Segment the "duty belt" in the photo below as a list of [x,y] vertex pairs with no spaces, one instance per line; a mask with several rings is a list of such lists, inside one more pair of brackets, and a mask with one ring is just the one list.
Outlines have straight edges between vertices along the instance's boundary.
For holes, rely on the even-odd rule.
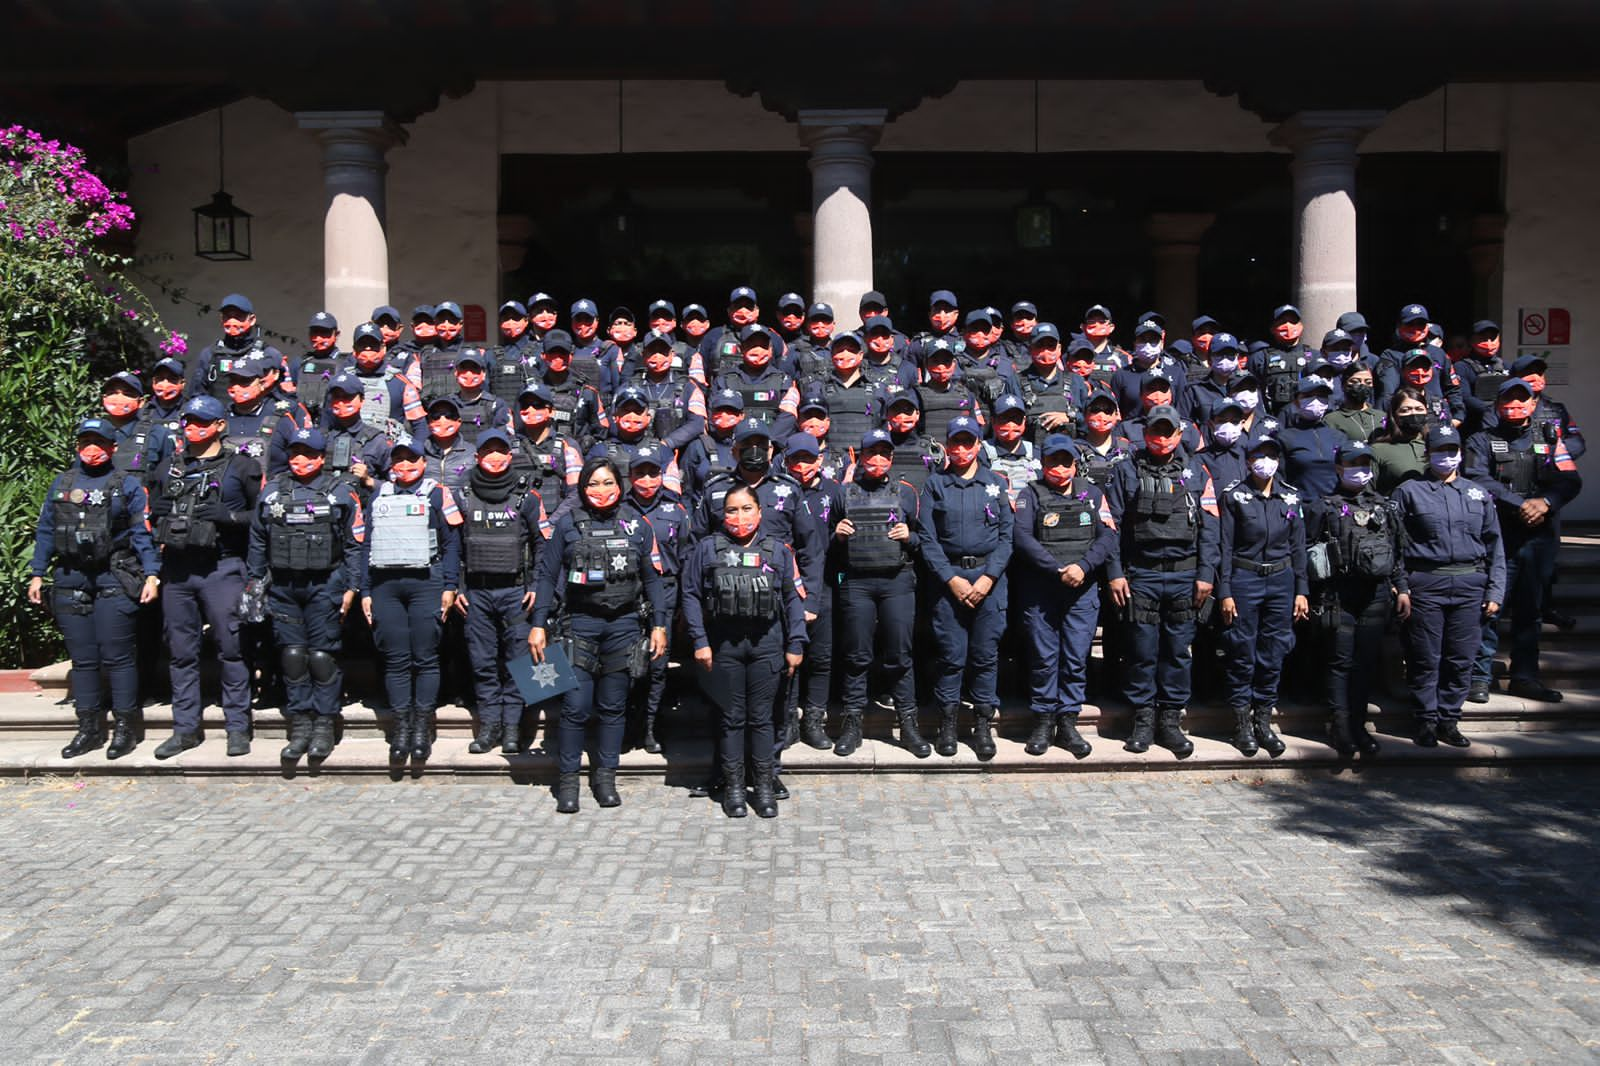
[[1456,576],[1484,572],[1484,567],[1479,563],[1442,563],[1418,562],[1409,565],[1408,569],[1414,572],[1425,573],[1437,573],[1448,576]]
[[962,555],[949,559],[953,566],[963,569],[975,569],[982,568],[989,556],[989,552],[979,555]]
[[524,585],[523,577],[513,574],[488,573],[474,574],[465,574],[465,583],[468,587],[485,589],[504,588]]
[[1130,565],[1142,569],[1148,569],[1163,572],[1174,572],[1198,569],[1198,557],[1187,557],[1186,558],[1166,560],[1158,559],[1140,559],[1131,561]]
[[1237,568],[1263,576],[1272,576],[1289,568],[1290,560],[1286,558],[1271,562],[1263,563],[1242,557],[1234,556],[1233,565]]

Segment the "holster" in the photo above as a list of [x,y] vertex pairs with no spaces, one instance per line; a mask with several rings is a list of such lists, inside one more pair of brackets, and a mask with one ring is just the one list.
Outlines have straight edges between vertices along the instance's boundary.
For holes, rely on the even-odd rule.
[[109,565],[110,572],[129,598],[137,599],[144,583],[143,569],[133,551],[128,549],[112,553]]

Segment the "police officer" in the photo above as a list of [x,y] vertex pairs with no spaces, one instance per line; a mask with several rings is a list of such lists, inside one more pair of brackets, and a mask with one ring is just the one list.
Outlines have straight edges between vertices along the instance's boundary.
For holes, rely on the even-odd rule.
[[[1139,386],[1137,406],[1130,409],[1135,413],[1121,425],[1125,433],[1136,443],[1142,440],[1145,425],[1150,413],[1157,408],[1170,407],[1175,410],[1177,393],[1172,379],[1167,376],[1166,371],[1158,367],[1153,367],[1142,376]],[[1185,417],[1181,423],[1180,437],[1183,448],[1190,454],[1197,452],[1204,444],[1198,425]]]
[[530,319],[525,305],[519,301],[507,300],[498,310],[500,342],[488,356],[488,391],[509,407],[514,406],[523,389],[536,374],[535,366],[538,356],[539,340],[529,332]]
[[1407,588],[1397,599],[1397,615],[1404,624],[1408,682],[1417,705],[1416,744],[1430,748],[1441,741],[1461,748],[1471,744],[1459,731],[1462,704],[1469,691],[1475,658],[1481,645],[1483,620],[1497,616],[1506,588],[1506,565],[1494,500],[1484,488],[1460,475],[1463,458],[1459,431],[1448,425],[1436,425],[1427,432],[1428,476],[1403,482],[1392,495],[1406,535],[1404,556]]
[[[529,333],[535,342],[542,342],[549,332],[555,329],[558,318],[559,304],[553,295],[540,291],[529,296],[525,303],[528,309],[530,320]],[[587,304],[591,320],[597,313],[592,302],[580,300],[573,305],[575,310],[580,304]]]
[[819,380],[828,374],[832,366],[830,357],[835,320],[831,305],[819,302],[811,305],[806,311],[801,334],[790,343],[790,353],[793,360],[797,378],[802,385]]
[[914,389],[887,397],[884,413],[884,425],[894,449],[892,475],[897,480],[904,480],[919,494],[932,472],[942,466],[944,459],[944,446],[925,432],[921,422],[920,393]]
[[1386,421],[1384,411],[1372,405],[1374,378],[1372,370],[1359,360],[1352,360],[1345,365],[1340,374],[1340,391],[1343,399],[1339,406],[1327,414],[1326,423],[1352,440],[1370,441],[1383,429]]
[[543,337],[538,379],[549,391],[555,403],[554,414],[556,432],[575,439],[583,450],[590,448],[606,427],[606,409],[597,388],[585,382],[581,374],[574,366],[572,338],[563,330],[551,330]]
[[1271,727],[1284,663],[1295,642],[1293,624],[1309,617],[1309,589],[1306,560],[1305,502],[1296,488],[1279,478],[1282,447],[1271,435],[1258,430],[1246,444],[1247,478],[1225,486],[1221,497],[1219,567],[1216,594],[1220,602],[1226,685],[1237,728],[1233,743],[1247,757],[1264,747],[1273,759],[1284,753],[1285,745]]
[[1467,352],[1453,364],[1460,384],[1466,417],[1461,429],[1469,436],[1482,428],[1492,413],[1498,399],[1499,386],[1512,375],[1501,355],[1501,333],[1498,324],[1491,320],[1480,320],[1473,325]]
[[[659,299],[651,303],[647,311],[647,320],[651,331],[658,333],[669,339],[671,347],[670,369],[674,374],[687,377],[703,390],[707,384],[703,364],[693,345],[680,334],[676,308],[670,301]],[[637,363],[631,368],[625,368],[624,377],[637,372]]]
[[158,426],[175,441],[181,434],[181,415],[185,400],[184,368],[181,361],[169,356],[158,361],[152,368],[150,376],[149,399],[140,409],[138,417],[150,424],[152,432]]
[[[27,595],[30,602],[42,606],[44,575],[53,571],[52,609],[72,662],[70,683],[79,729],[62,751],[62,758],[73,758],[98,748],[105,742],[104,719],[108,696],[115,726],[106,757],[117,759],[136,748],[140,712],[139,685],[135,653],[138,607],[157,599],[162,565],[149,531],[146,491],[138,479],[115,470],[116,430],[103,418],[88,418],[78,425],[76,439],[77,463],[51,481],[37,524]],[[109,692],[102,688],[101,669],[105,669]]]
[[167,758],[201,744],[202,704],[199,658],[202,644],[202,622],[209,623],[219,662],[228,754],[234,757],[250,753],[250,682],[243,656],[237,605],[244,586],[249,530],[264,479],[258,461],[223,445],[226,420],[223,405],[207,394],[186,403],[182,417],[183,449],[152,482],[150,501],[151,523],[162,554],[164,581],[163,608],[171,676],[174,734],[156,749],[156,758]]
[[446,300],[434,307],[433,323],[436,333],[431,343],[423,346],[418,356],[422,378],[420,393],[424,402],[456,392],[456,383],[454,373],[456,361],[464,345],[462,334],[464,314],[458,302]]
[[1027,365],[1017,375],[1022,398],[1026,406],[1027,439],[1036,446],[1050,433],[1075,435],[1078,430],[1077,424],[1088,396],[1087,380],[1062,367],[1062,344],[1059,332],[1053,323],[1039,322],[1032,327],[1024,353]]
[[[1155,321],[1145,320],[1138,324],[1135,345],[1125,364],[1110,373],[1109,386],[1116,395],[1122,410],[1138,410],[1142,390],[1149,375],[1158,375],[1171,383],[1171,396],[1168,402],[1194,419],[1204,420],[1203,414],[1195,413],[1190,401],[1191,381],[1181,361],[1166,353],[1162,346],[1163,332]],[[1231,367],[1238,369],[1238,344],[1228,335],[1223,336],[1232,342]]]
[[1079,450],[1079,474],[1104,491],[1108,487],[1114,466],[1129,459],[1137,448],[1131,437],[1120,428],[1121,417],[1118,403],[1113,393],[1105,389],[1093,391],[1085,403],[1082,446]]
[[393,723],[390,739],[390,758],[424,761],[429,757],[440,686],[440,644],[443,618],[453,609],[459,582],[463,517],[449,488],[425,475],[425,460],[417,443],[408,436],[394,443],[387,477],[379,484],[370,508],[371,521],[366,544],[366,583],[362,593],[362,608],[383,661],[384,686]]
[[883,393],[866,375],[863,368],[864,354],[862,339],[855,332],[844,332],[833,337],[828,355],[829,363],[827,372],[814,385],[828,416],[830,436],[842,445],[841,450],[853,448],[869,430],[878,426],[881,416],[879,409]]
[[1100,613],[1097,576],[1116,551],[1117,538],[1102,490],[1078,476],[1079,446],[1065,434],[1052,434],[1044,439],[1041,476],[1022,487],[1016,499],[1015,554],[1023,624],[1030,653],[1030,701],[1035,723],[1024,750],[1031,755],[1044,755],[1053,741],[1081,760],[1092,748],[1075,727],[1086,692],[1087,666]]
[[[681,329],[684,340],[695,351],[695,355],[699,356],[698,346],[711,327],[708,313],[705,307],[697,303],[693,303],[683,306],[681,314]],[[701,380],[708,380],[705,364],[701,360],[702,372]]]
[[[1248,368],[1262,384],[1263,399],[1268,413],[1278,415],[1294,405],[1297,398],[1296,385],[1304,375],[1307,366],[1318,358],[1318,352],[1303,342],[1304,327],[1298,307],[1292,304],[1283,304],[1273,310],[1271,332],[1272,340],[1264,350],[1251,356]],[[1324,340],[1324,353],[1334,334],[1330,333]],[[1211,345],[1215,349],[1216,340],[1214,336]]]
[[544,540],[541,529],[547,518],[541,498],[513,468],[512,442],[504,430],[490,429],[481,434],[475,450],[476,465],[456,494],[462,518],[462,587],[454,600],[454,609],[463,616],[465,640],[474,678],[478,731],[468,750],[473,754],[486,754],[498,743],[503,755],[521,752],[520,733],[524,702],[505,665],[527,641],[534,599],[536,566]]
[[1124,749],[1137,753],[1147,751],[1153,741],[1185,759],[1194,747],[1181,730],[1180,720],[1191,691],[1191,645],[1213,591],[1219,560],[1219,514],[1213,484],[1204,467],[1181,449],[1183,420],[1172,407],[1157,407],[1147,418],[1142,444],[1132,458],[1113,467],[1106,495],[1122,536],[1119,554],[1107,562],[1107,575],[1114,604],[1128,617],[1126,694],[1134,709],[1134,727]]
[[227,395],[231,402],[227,408],[227,444],[236,450],[257,460],[265,469],[268,476],[275,476],[286,469],[288,454],[286,441],[298,429],[308,425],[308,414],[297,402],[268,399],[263,382],[264,359],[252,356],[232,360],[227,373]]
[[[580,364],[585,367],[599,368],[601,354],[610,343],[608,338],[601,333],[597,306],[593,300],[582,298],[571,304],[569,319],[571,325],[572,363],[575,370]],[[585,380],[586,370],[578,370],[579,381]],[[553,303],[551,321],[554,326]]]
[[763,421],[777,438],[783,438],[793,431],[799,396],[798,388],[785,363],[774,356],[775,339],[765,326],[753,324],[740,330],[738,362],[731,365],[725,362],[712,387],[719,391],[731,390],[741,394],[745,419],[755,418]]
[[710,398],[710,411],[705,432],[685,449],[681,465],[684,474],[685,498],[692,509],[697,508],[708,483],[717,476],[733,472],[738,465],[734,452],[736,431],[743,421],[743,398],[735,391],[728,389],[713,392]]
[[[654,433],[650,398],[642,387],[630,383],[616,393],[611,414],[611,427],[605,438],[596,442],[588,457],[602,456],[610,458],[620,471],[628,469],[632,455],[638,448],[649,446],[662,447],[670,456],[673,452]],[[682,492],[682,474],[676,459],[672,458],[667,463],[664,473],[667,488],[676,493]]]
[[985,412],[992,415],[994,403],[1002,395],[1021,395],[1021,387],[1008,355],[993,344],[1000,326],[997,316],[987,309],[970,312],[965,318],[965,347],[955,354],[959,378],[981,403]]
[[638,329],[635,316],[629,307],[618,306],[610,312],[607,330],[607,339],[595,357],[593,373],[585,352],[575,351],[574,370],[584,382],[601,389],[603,395],[618,383],[626,365],[639,361]]
[[975,420],[964,416],[952,420],[946,433],[946,467],[930,476],[920,495],[918,541],[923,564],[939,587],[933,603],[933,626],[940,664],[934,690],[942,716],[935,748],[943,756],[955,755],[964,675],[971,674],[969,693],[975,708],[971,744],[979,759],[991,759],[996,752],[991,726],[997,711],[997,671],[999,642],[1006,620],[1006,570],[1012,553],[1013,515],[1003,478],[979,464],[981,428]]
[[[958,417],[970,417],[982,427],[985,417],[978,395],[958,376],[956,351],[942,341],[935,341],[927,349],[924,368],[925,380],[913,390],[918,397],[922,431],[935,440],[943,440],[952,421]],[[886,398],[897,401],[900,393]]]
[[[875,665],[885,677],[898,722],[901,744],[919,759],[931,755],[931,747],[920,734],[912,655],[913,635],[917,618],[915,565],[919,499],[917,489],[893,473],[896,446],[888,430],[869,430],[860,441],[857,464],[842,488],[842,516],[835,526],[839,657],[841,664],[842,723],[835,753],[845,757],[860,748],[870,672]],[[811,747],[822,749],[829,745],[823,721],[808,712],[802,722],[802,738]]]
[[456,389],[454,395],[462,424],[461,433],[468,443],[475,446],[481,434],[489,429],[501,429],[509,435],[512,424],[509,404],[485,389],[491,359],[483,349],[475,347],[462,347],[457,357],[454,370]]
[[1212,408],[1228,396],[1228,384],[1240,371],[1242,364],[1242,347],[1233,335],[1219,332],[1213,340],[1208,356],[1209,372],[1205,377],[1189,382],[1186,389],[1180,392],[1175,385],[1174,396],[1183,395],[1185,405],[1179,410],[1198,423],[1209,422]]
[[857,335],[863,348],[861,370],[868,382],[878,389],[881,395],[892,396],[915,386],[920,379],[918,368],[905,352],[896,348],[896,339],[899,335],[885,317],[867,322]]
[[411,321],[412,338],[403,344],[412,354],[419,377],[417,384],[420,391],[421,385],[420,377],[421,369],[420,357],[422,350],[433,345],[437,338],[437,329],[434,321],[435,307],[431,304],[414,306]]
[[[880,355],[887,355],[897,362],[902,362],[908,357],[910,340],[904,333],[894,327],[888,308],[887,297],[880,291],[870,291],[863,294],[858,305],[859,316],[862,324],[860,330],[870,349]],[[880,343],[874,343],[874,338],[883,333]]]
[[387,470],[390,458],[390,440],[383,431],[362,418],[362,410],[365,401],[360,380],[354,373],[342,372],[331,381],[321,425],[326,441],[326,469],[335,476],[346,479],[365,502],[369,502],[379,477]]
[[1337,482],[1333,463],[1339,447],[1347,439],[1342,432],[1326,424],[1326,417],[1332,406],[1332,388],[1319,375],[1301,378],[1296,387],[1297,401],[1276,435],[1281,447],[1286,479],[1310,498],[1319,499],[1333,492]]
[[[739,286],[730,292],[726,325],[711,327],[700,338],[698,348],[708,381],[714,381],[720,374],[733,370],[739,363],[742,330],[759,322],[759,306],[756,292],[748,286]],[[773,357],[782,363],[781,338],[772,338],[774,344]]]
[[225,296],[218,306],[223,334],[216,342],[202,350],[188,368],[187,394],[192,397],[207,393],[224,403],[228,401],[229,375],[235,362],[248,358],[281,365],[284,360],[281,352],[265,342],[251,302],[247,297],[236,293]]
[[1089,343],[1094,353],[1094,361],[1096,365],[1112,370],[1119,369],[1129,364],[1131,354],[1117,347],[1112,341],[1115,325],[1111,311],[1104,304],[1095,304],[1086,310],[1080,322],[1079,335]]
[[1010,362],[1013,372],[1019,375],[1030,365],[1031,343],[1033,333],[1039,324],[1037,307],[1032,301],[1020,300],[1012,305],[1005,333],[996,346]]
[[928,315],[930,329],[920,333],[909,343],[908,355],[917,368],[925,366],[926,355],[935,340],[944,340],[946,345],[959,351],[964,347],[965,342],[959,330],[960,316],[959,303],[953,291],[946,289],[931,292]]
[[[1509,378],[1501,383],[1492,424],[1468,439],[1465,473],[1495,497],[1505,553],[1507,601],[1511,614],[1510,694],[1543,702],[1561,702],[1562,693],[1543,684],[1539,677],[1539,639],[1548,585],[1555,568],[1560,513],[1581,492],[1582,480],[1561,436],[1554,433],[1549,440],[1532,418],[1537,401],[1530,386],[1522,378]],[[1495,618],[1486,619],[1468,700],[1486,703],[1500,637]]]
[[1038,478],[1041,468],[1041,461],[1038,449],[1029,439],[1025,404],[1020,396],[1006,394],[998,398],[993,405],[994,418],[989,428],[991,439],[983,442],[980,461],[1006,479],[1010,501],[1014,503],[1022,488]]
[[144,387],[138,376],[130,371],[121,371],[108,377],[101,389],[101,420],[114,432],[116,448],[113,457],[116,472],[123,475],[133,475],[145,484],[164,459],[160,452],[165,435],[152,423],[140,417],[145,397]]
[[807,304],[803,296],[795,292],[787,292],[779,297],[776,305],[777,313],[776,323],[778,334],[786,345],[791,348],[791,356],[794,344],[801,338],[807,309]]
[[414,356],[416,349],[414,343],[404,337],[402,319],[398,308],[391,305],[383,305],[373,309],[369,319],[379,330],[383,346],[391,353],[398,354],[404,352]]
[[[620,805],[614,781],[626,724],[626,704],[633,675],[643,676],[643,662],[665,655],[669,617],[660,579],[661,566],[652,527],[632,520],[620,508],[623,480],[609,459],[589,459],[579,474],[579,507],[558,522],[539,560],[529,648],[534,662],[542,662],[549,640],[564,639],[579,684],[564,695],[559,730],[557,812],[577,813],[579,774],[589,718],[598,717],[595,758],[591,772],[591,789],[600,807]],[[559,617],[562,626],[554,636],[549,631],[552,617]],[[642,620],[649,628],[648,643],[642,644]]]
[[531,487],[540,495],[551,523],[576,505],[577,477],[583,461],[577,442],[554,431],[554,399],[542,383],[532,383],[524,389],[518,401],[517,432],[514,438],[513,466],[520,476],[528,476]]
[[745,786],[748,777],[753,787],[753,801],[758,817],[771,818],[778,814],[773,756],[775,749],[773,708],[778,698],[781,671],[791,677],[802,661],[806,639],[798,565],[789,547],[763,530],[761,509],[755,490],[745,484],[730,489],[722,498],[723,517],[715,533],[698,542],[686,560],[683,577],[683,610],[697,665],[715,676],[712,686],[720,695],[719,761],[722,773],[722,808],[728,818],[746,816]]
[[327,311],[319,311],[311,316],[308,325],[308,350],[304,355],[290,362],[288,376],[290,391],[306,409],[313,420],[321,415],[327,391],[327,384],[349,361],[349,355],[338,348],[339,329],[337,318]]
[[[827,572],[817,587],[809,588],[805,601],[807,638],[805,663],[785,682],[784,728],[778,738],[779,748],[790,746],[798,736],[802,718],[809,723],[813,740],[825,721],[832,688],[836,582],[827,580]],[[784,461],[786,471],[802,488],[803,505],[825,546],[832,543],[834,527],[845,517],[842,485],[822,471],[821,450],[817,440],[806,432],[796,432],[785,442]]]
[[247,579],[258,586],[271,576],[266,599],[273,619],[287,695],[284,711],[290,737],[281,755],[286,760],[327,758],[335,745],[335,722],[341,708],[342,673],[337,658],[341,645],[342,621],[363,585],[365,524],[362,505],[354,489],[324,469],[326,441],[321,429],[295,429],[288,444],[287,473],[272,475],[258,503],[250,534],[246,568]]
[[427,433],[422,446],[427,476],[457,490],[463,486],[476,465],[476,450],[462,435],[459,407],[452,396],[437,398],[428,405],[426,417]]
[[396,367],[383,346],[380,330],[371,323],[365,323],[355,329],[351,368],[362,392],[361,419],[392,437],[398,437],[403,432],[418,439],[427,436],[425,410],[418,387],[404,369]]
[[[1517,358],[1511,368],[1512,375],[1522,378],[1534,391],[1537,401],[1532,419],[1547,442],[1558,436],[1571,458],[1576,461],[1586,453],[1586,441],[1580,428],[1571,418],[1566,405],[1550,395],[1546,387],[1546,364],[1543,358],[1533,353]],[[1577,619],[1559,608],[1547,589],[1544,616],[1547,621],[1566,632],[1576,628]],[[1556,533],[1559,542],[1559,515]]]
[[[704,433],[707,412],[704,392],[685,370],[674,367],[676,341],[668,334],[653,329],[643,340],[639,360],[625,369],[624,382],[642,393],[652,414],[651,433],[678,456],[687,445]],[[612,406],[616,407],[616,393],[612,392]]]
[[[675,460],[666,446],[645,444],[633,450],[628,470],[629,490],[623,501],[624,525],[642,518],[654,533],[661,563],[662,595],[668,619],[676,617],[679,600],[679,582],[684,560],[691,547],[691,517],[681,495],[665,486],[665,469]],[[640,683],[642,698],[632,702],[643,719],[640,745],[647,753],[657,754],[662,750],[656,735],[656,723],[666,709],[669,659],[665,655],[650,660],[647,678]]]
[[[1429,340],[1429,314],[1424,306],[1413,303],[1405,306],[1399,314],[1394,340],[1378,359],[1375,369],[1379,402],[1387,399],[1404,383],[1423,390],[1429,395],[1429,406],[1435,417],[1460,426],[1465,416],[1465,406],[1461,396],[1459,382],[1446,354]],[[1419,351],[1428,357],[1426,364],[1414,356]]]
[[855,441],[845,444],[846,438],[843,434],[833,435],[831,417],[826,399],[816,384],[803,388],[797,414],[797,431],[811,435],[818,443],[821,475],[841,483],[855,460]]
[[1340,447],[1336,460],[1339,487],[1309,511],[1307,528],[1308,572],[1312,585],[1314,614],[1320,619],[1328,669],[1326,689],[1330,737],[1336,750],[1347,758],[1359,749],[1364,756],[1376,755],[1380,745],[1366,728],[1368,701],[1373,679],[1378,676],[1380,655],[1396,593],[1409,591],[1401,564],[1402,534],[1396,507],[1377,491],[1375,463],[1371,445],[1363,441],[1348,441]]

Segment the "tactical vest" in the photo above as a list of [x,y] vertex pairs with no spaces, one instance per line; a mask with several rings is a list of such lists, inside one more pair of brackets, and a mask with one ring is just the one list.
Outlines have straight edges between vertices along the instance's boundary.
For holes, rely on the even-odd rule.
[[706,485],[717,478],[733,474],[737,469],[737,461],[732,452],[732,437],[727,438],[728,450],[728,458],[723,458],[723,450],[716,439],[705,433],[701,439],[708,466],[708,470],[705,480]]
[[258,424],[253,433],[229,433],[224,439],[225,446],[241,454],[258,460],[262,467],[266,469],[271,439],[282,420],[282,416],[269,411],[270,405],[263,401],[259,416],[241,416],[230,413],[227,417],[230,430],[239,419],[258,418]]
[[1125,458],[1124,454],[1114,445],[1103,455],[1091,447],[1084,446],[1078,462],[1079,475],[1104,491],[1108,484],[1116,464]]
[[892,477],[883,481],[877,488],[869,489],[853,480],[843,485],[845,517],[854,525],[854,534],[844,541],[846,565],[851,572],[888,570],[899,571],[910,561],[909,544],[888,539],[888,531],[891,526],[907,521],[897,483]]
[[200,462],[195,469],[186,471],[183,458],[174,456],[161,487],[161,496],[169,509],[157,519],[154,532],[157,543],[167,549],[209,549],[216,546],[218,530],[215,522],[198,516],[204,502],[211,495],[220,495],[221,478],[234,453],[225,447],[217,456]]
[[1363,494],[1356,497],[1333,496],[1324,501],[1332,518],[1331,541],[1335,557],[1332,561],[1338,576],[1371,580],[1386,580],[1391,576],[1395,561],[1394,548],[1396,525],[1387,500],[1376,494]]
[[332,473],[339,475],[347,473],[354,462],[362,459],[361,449],[372,440],[382,435],[380,431],[362,422],[357,422],[354,427],[347,429],[329,429],[326,453],[326,467]]
[[852,386],[843,385],[834,374],[830,373],[822,390],[829,407],[829,438],[848,448],[856,448],[866,433],[877,426],[875,397],[870,385],[865,382]]
[[723,388],[730,388],[743,398],[745,417],[762,420],[769,427],[776,421],[781,403],[791,384],[789,376],[770,364],[761,376],[753,381],[748,380],[743,373],[731,374],[721,384]]
[[257,336],[247,350],[236,352],[229,348],[220,339],[212,348],[212,357],[204,384],[207,393],[226,406],[232,401],[228,394],[229,375],[235,365],[244,360],[265,353],[265,342]]
[[637,376],[636,383],[644,389],[654,408],[651,431],[657,439],[663,439],[684,425],[689,419],[686,396],[689,383],[684,379],[670,377],[658,382],[651,382],[646,371]]
[[496,398],[487,393],[481,393],[476,400],[468,401],[456,396],[461,421],[460,436],[475,449],[478,438],[489,429],[497,428],[492,421]]
[[574,353],[569,370],[569,377],[580,384],[598,389],[602,381],[601,365],[598,359]]
[[362,421],[382,431],[387,431],[391,420],[391,392],[389,384],[397,375],[396,371],[386,367],[381,373],[370,375],[361,372],[357,374],[363,393],[363,403],[360,415]]
[[398,491],[391,481],[382,482],[371,504],[371,515],[368,527],[369,567],[376,569],[419,569],[431,566],[438,553],[438,533],[430,524],[430,495],[436,483],[424,477],[413,490]]
[[344,360],[337,356],[328,357],[308,355],[301,362],[296,383],[296,397],[308,410],[314,418],[319,416],[326,399],[331,378]]
[[790,345],[800,382],[805,383],[820,381],[829,376],[832,370],[831,347],[821,347],[807,338]]
[[419,357],[422,376],[421,395],[425,404],[439,398],[453,395],[458,388],[455,376],[455,365],[461,351],[460,347],[442,348],[431,345],[422,350]]
[[526,486],[519,481],[506,498],[498,503],[487,501],[474,494],[469,484],[460,489],[459,507],[463,518],[463,563],[467,574],[525,579],[531,555],[526,528],[519,512],[526,497]]
[[1038,505],[1034,519],[1034,535],[1060,567],[1078,563],[1085,557],[1096,536],[1095,524],[1098,520],[1095,504],[1087,497],[1076,478],[1064,494],[1042,480],[1034,482]]
[[569,611],[606,617],[616,617],[639,608],[644,592],[639,574],[640,554],[633,541],[615,518],[603,522],[586,514],[578,517],[574,523],[579,535],[572,546],[565,596]]
[[998,370],[987,357],[983,359],[974,359],[962,358],[958,362],[964,381],[971,392],[989,408],[1005,392],[1005,384],[1000,377]]
[[1550,463],[1541,461],[1541,457],[1533,451],[1533,446],[1520,450],[1514,450],[1509,442],[1494,432],[1487,435],[1490,446],[1494,477],[1520,495],[1527,496],[1535,494],[1549,479]]
[[150,433],[150,427],[148,423],[135,422],[133,432],[118,442],[112,457],[112,465],[115,472],[120,475],[129,475],[142,478],[145,473],[146,459],[145,451]]
[[634,453],[637,449],[645,447],[657,447],[670,453],[656,436],[648,431],[637,440],[631,443],[624,442],[614,437],[607,438],[603,443],[605,455],[625,476],[630,469]]
[[276,497],[268,506],[269,563],[272,567],[301,572],[318,572],[332,570],[343,556],[339,514],[334,499],[328,492],[305,485],[289,477],[282,477],[275,483]]
[[558,384],[547,381],[543,382],[552,395],[553,405],[552,422],[557,433],[575,437],[574,431],[578,409],[583,399],[578,379],[569,371],[565,381]]
[[1510,374],[1504,369],[1497,366],[1493,369],[1475,367],[1477,372],[1473,385],[1473,395],[1478,400],[1492,404],[1498,399],[1498,391],[1501,385],[1510,378]]
[[741,352],[736,329],[727,325],[709,351],[711,365],[705,368],[708,378],[739,366],[741,362]]
[[1138,546],[1151,547],[1169,544],[1196,545],[1199,526],[1199,519],[1194,499],[1184,486],[1181,466],[1175,463],[1154,465],[1141,460],[1135,460],[1138,477],[1138,491],[1133,513],[1133,539]]
[[1025,373],[1019,378],[1026,410],[1028,439],[1037,442],[1041,436],[1048,432],[1070,432],[1070,427],[1061,430],[1047,431],[1039,424],[1039,418],[1046,413],[1062,413],[1076,421],[1079,415],[1067,392],[1070,382],[1065,371],[1061,371],[1053,381],[1047,381]]
[[522,393],[534,376],[523,362],[517,351],[508,348],[496,351],[494,358],[495,365],[489,379],[487,392],[515,409],[519,402]]
[[908,438],[905,442],[896,444],[890,471],[890,480],[903,480],[920,493],[932,472],[940,468],[944,458],[943,446],[931,437],[919,435]]
[[745,546],[738,545],[720,531],[714,538],[716,553],[707,576],[713,618],[722,623],[764,623],[777,620],[782,604],[777,582],[784,579],[778,568],[780,557],[776,543],[771,537],[762,537]]
[[944,441],[950,423],[956,417],[973,415],[976,409],[976,403],[972,392],[959,382],[952,382],[947,389],[941,390],[926,386],[918,386],[922,410],[921,428],[923,432],[936,441]]
[[900,380],[900,361],[896,358],[892,358],[886,363],[880,364],[864,358],[859,368],[870,386],[890,397],[904,391],[905,387]]
[[542,498],[549,499],[559,494],[564,483],[564,471],[557,470],[557,453],[563,439],[553,434],[541,445],[526,437],[519,434],[513,456],[513,469],[519,477],[524,478]]
[[1300,376],[1300,367],[1293,354],[1270,348],[1263,356],[1262,397],[1270,412],[1276,413],[1294,402]]
[[[54,553],[58,559],[79,570],[104,569],[109,563],[113,550],[115,532],[112,527],[113,502],[123,493],[122,476],[113,474],[105,488],[87,489],[72,487],[73,474],[69,472],[61,480],[66,487],[59,489],[53,498],[52,531]],[[126,525],[126,517],[121,524]]]
[[1018,453],[1008,453],[992,442],[985,442],[982,446],[991,469],[1007,479],[1010,498],[1014,504],[1022,487],[1038,478],[1042,468],[1042,463],[1033,445],[1024,440]]

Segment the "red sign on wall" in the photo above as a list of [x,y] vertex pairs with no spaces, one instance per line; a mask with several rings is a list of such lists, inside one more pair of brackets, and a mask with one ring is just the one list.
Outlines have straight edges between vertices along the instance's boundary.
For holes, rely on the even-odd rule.
[[487,317],[485,308],[481,305],[473,304],[463,306],[463,338],[466,343],[484,343],[487,339]]
[[1526,345],[1567,346],[1571,344],[1571,314],[1566,308],[1524,308],[1519,311],[1520,343]]

